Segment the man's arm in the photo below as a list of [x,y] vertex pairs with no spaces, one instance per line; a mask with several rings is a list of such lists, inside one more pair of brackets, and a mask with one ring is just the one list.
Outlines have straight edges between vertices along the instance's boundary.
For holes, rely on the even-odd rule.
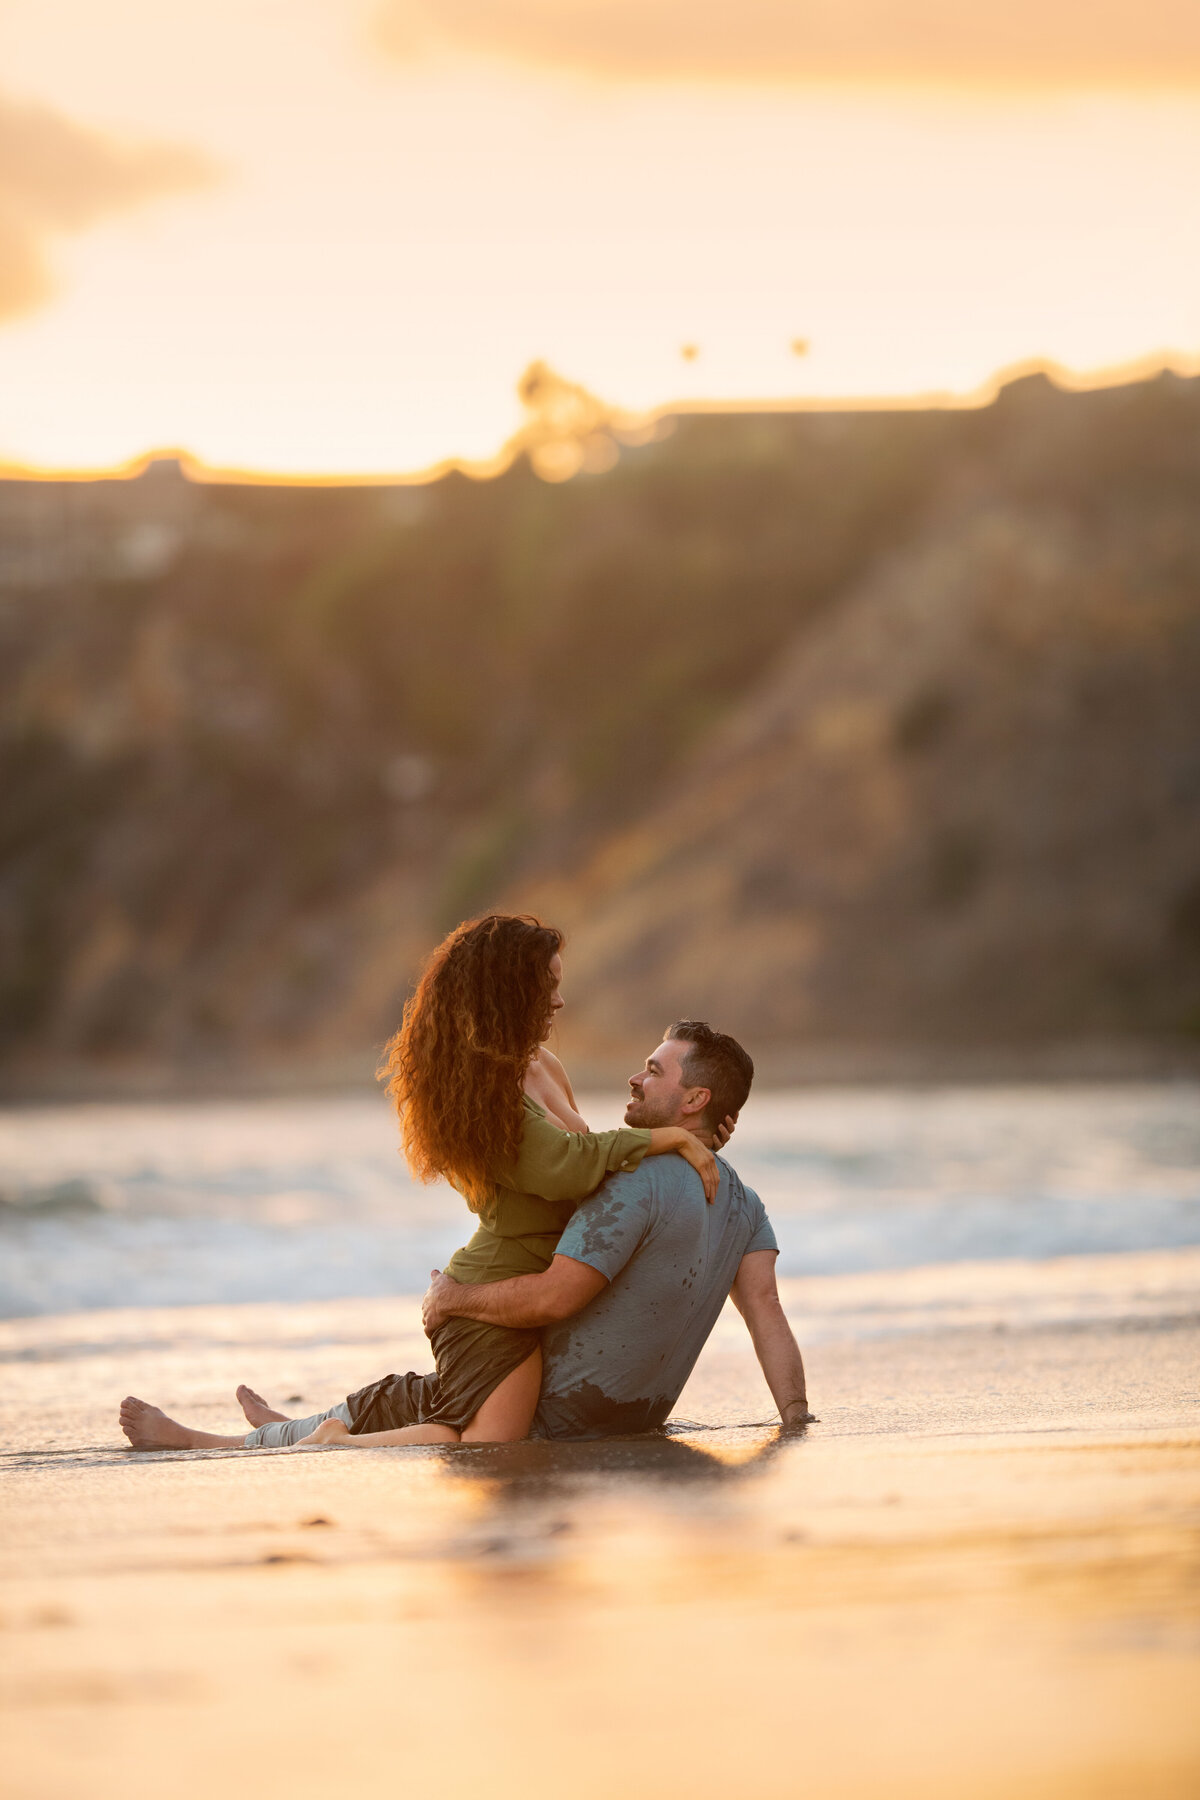
[[608,1278],[590,1265],[556,1254],[546,1272],[485,1284],[462,1284],[436,1270],[423,1302],[423,1322],[428,1335],[447,1319],[454,1316],[516,1328],[539,1328],[574,1316],[608,1285]]
[[814,1418],[808,1408],[805,1374],[801,1354],[782,1307],[778,1294],[775,1271],[776,1250],[750,1251],[742,1257],[730,1295],[746,1322],[759,1362],[785,1427],[804,1424]]

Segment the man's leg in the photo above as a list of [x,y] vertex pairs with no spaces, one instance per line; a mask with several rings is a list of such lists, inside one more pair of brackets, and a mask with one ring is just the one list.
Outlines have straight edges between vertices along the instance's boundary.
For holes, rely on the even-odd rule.
[[274,1419],[264,1423],[238,1441],[246,1448],[269,1447],[287,1447],[309,1437],[326,1421],[336,1421],[348,1428],[352,1422],[352,1416],[346,1400],[325,1411],[302,1419]]
[[120,1410],[120,1426],[134,1450],[225,1448],[242,1448],[245,1442],[244,1436],[222,1436],[192,1429],[172,1420],[159,1409],[130,1395],[122,1402]]
[[250,1426],[256,1428],[260,1425],[285,1419],[286,1415],[274,1409],[256,1391],[241,1383],[236,1391],[236,1397]]
[[337,1419],[348,1426],[352,1420],[345,1400],[327,1411],[299,1420],[275,1419],[246,1434],[225,1436],[196,1430],[171,1419],[158,1408],[131,1396],[122,1401],[120,1412],[121,1428],[135,1450],[281,1447],[290,1445],[309,1435],[326,1419]]

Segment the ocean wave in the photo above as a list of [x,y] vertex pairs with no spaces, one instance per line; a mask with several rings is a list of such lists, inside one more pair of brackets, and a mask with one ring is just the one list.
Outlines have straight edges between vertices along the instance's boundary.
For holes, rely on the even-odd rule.
[[6,1218],[28,1217],[39,1218],[121,1212],[125,1211],[126,1197],[115,1183],[79,1176],[42,1184],[0,1188],[0,1224]]
[[[395,1148],[393,1119],[377,1102],[331,1101],[33,1109],[0,1114],[0,1315],[10,1317],[117,1307],[318,1300],[417,1293],[474,1226],[460,1198],[445,1187],[420,1188],[407,1179]],[[769,1095],[749,1106],[727,1155],[767,1205],[780,1245],[781,1277],[837,1275],[938,1265],[1158,1250],[1200,1244],[1200,1110],[1194,1085],[1165,1084],[1126,1089],[867,1091]],[[622,1104],[613,1097],[585,1102],[598,1127],[620,1119]]]

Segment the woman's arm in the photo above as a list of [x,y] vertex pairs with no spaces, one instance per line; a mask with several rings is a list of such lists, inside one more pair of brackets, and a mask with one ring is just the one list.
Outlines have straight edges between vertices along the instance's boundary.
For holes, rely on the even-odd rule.
[[[525,1091],[542,1107],[551,1123],[571,1133],[589,1135],[586,1122],[577,1111],[569,1080],[559,1059],[543,1047],[530,1061],[526,1072]],[[647,1156],[674,1152],[683,1156],[700,1174],[707,1201],[713,1202],[719,1182],[719,1170],[711,1152],[683,1127],[659,1127],[651,1129]],[[732,1129],[729,1121],[718,1133],[718,1147],[723,1147]]]
[[570,1132],[534,1110],[527,1110],[520,1149],[514,1165],[496,1170],[498,1184],[548,1200],[577,1202],[593,1194],[608,1174],[635,1169],[645,1155],[674,1152],[683,1156],[700,1174],[706,1196],[711,1201],[718,1188],[720,1171],[714,1155],[683,1127],[621,1128],[606,1132]]
[[682,1156],[700,1175],[707,1202],[712,1204],[720,1182],[720,1170],[714,1154],[683,1126],[651,1127],[649,1145],[646,1154],[650,1156],[673,1152]]

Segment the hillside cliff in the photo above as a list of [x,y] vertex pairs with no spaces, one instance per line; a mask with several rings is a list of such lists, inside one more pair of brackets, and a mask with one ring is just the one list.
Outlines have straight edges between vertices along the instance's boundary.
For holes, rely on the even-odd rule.
[[982,411],[690,417],[602,472],[547,486],[523,460],[491,483],[452,476],[423,488],[282,490],[196,485],[167,463],[128,483],[0,483],[0,630],[6,674],[0,745],[0,945],[4,1064],[18,1087],[77,1059],[188,1070],[363,1052],[389,1032],[419,953],[447,923],[490,902],[539,907],[571,928],[572,1046],[596,1059],[624,1053],[673,1012],[707,1012],[767,1052],[861,1046],[1033,1046],[1092,1038],[1186,1046],[1200,1034],[1200,383],[1169,377],[1071,395],[1039,377],[1013,384]]
[[[1200,437],[1173,462],[1162,439],[1128,442],[1143,394],[1093,395],[1056,403],[1036,388],[1003,397],[999,435],[948,472],[919,530],[794,633],[773,666],[692,756],[657,805],[567,881],[547,886],[541,904],[576,928],[572,966],[580,1041],[621,1044],[634,1028],[651,1039],[669,1015],[699,1011],[753,1042],[781,1048],[1015,1045],[1197,1033],[1200,1024]],[[1120,437],[1131,462],[1117,479],[1110,433]]]

